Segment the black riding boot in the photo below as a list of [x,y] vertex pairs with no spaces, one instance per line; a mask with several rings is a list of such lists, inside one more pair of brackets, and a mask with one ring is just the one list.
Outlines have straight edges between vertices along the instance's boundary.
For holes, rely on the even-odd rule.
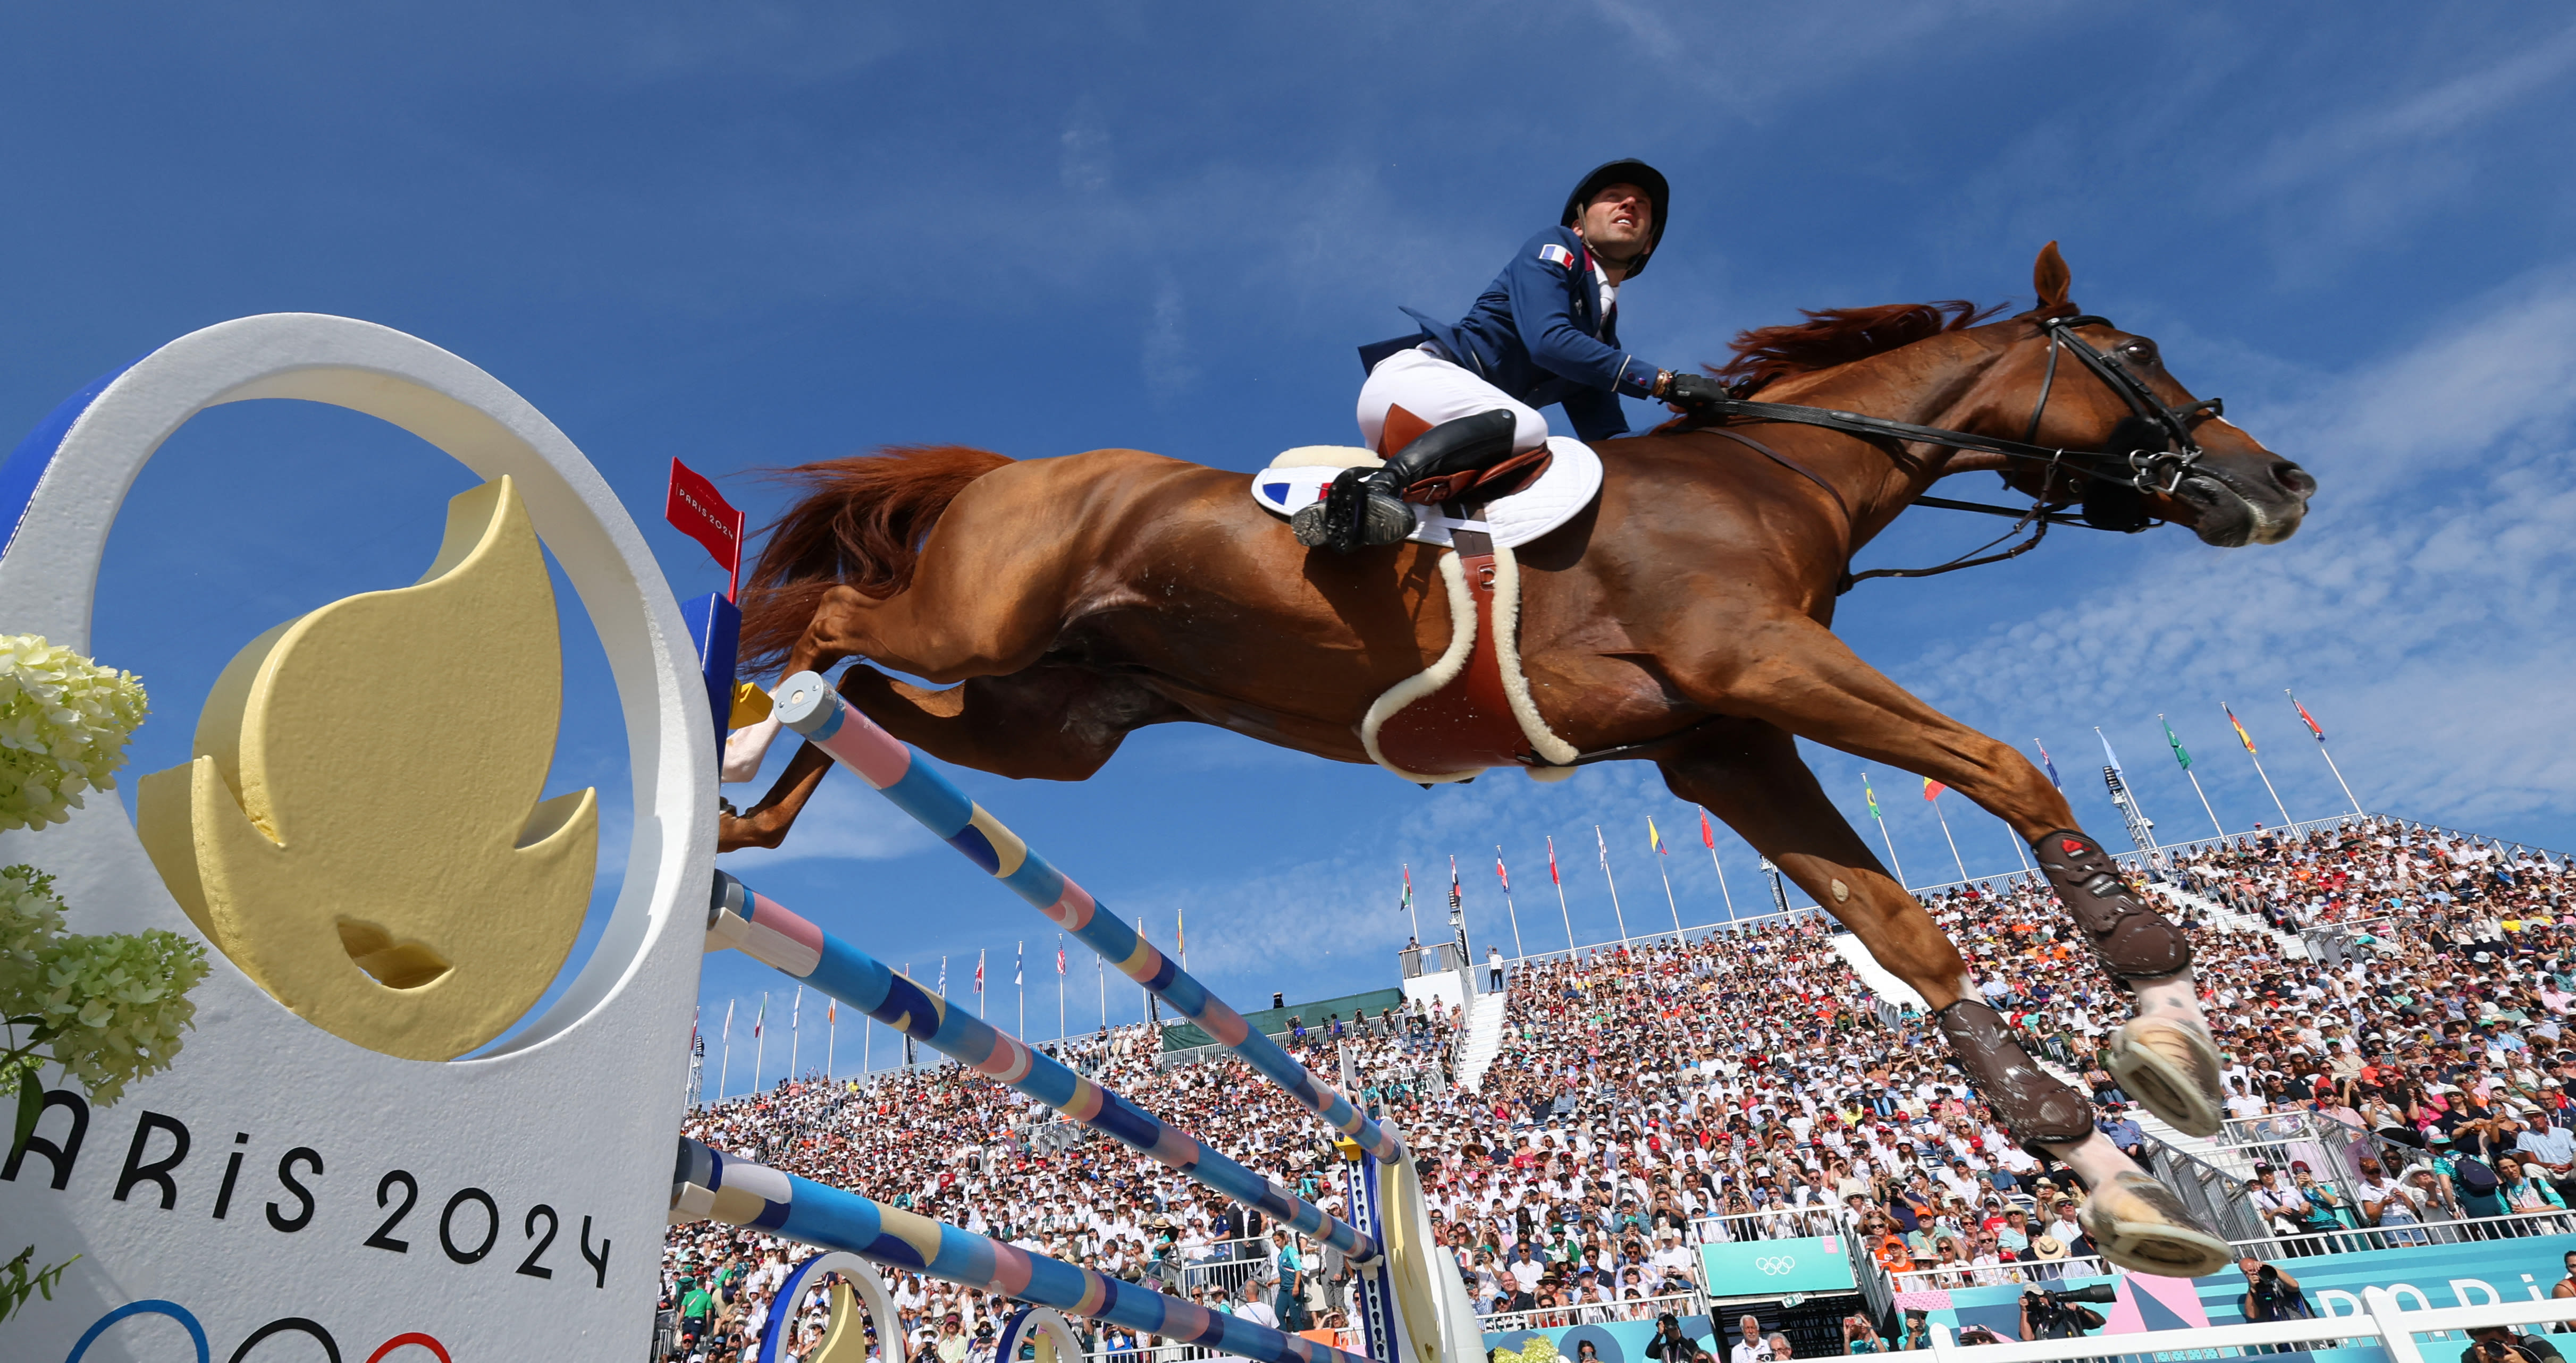
[[1299,542],[1308,547],[1329,547],[1338,552],[1399,543],[1416,528],[1415,511],[1401,499],[1402,490],[1426,478],[1480,468],[1509,455],[1517,421],[1510,411],[1495,410],[1452,419],[1424,432],[1380,467],[1346,469],[1328,489],[1323,500],[1296,513],[1290,525]]

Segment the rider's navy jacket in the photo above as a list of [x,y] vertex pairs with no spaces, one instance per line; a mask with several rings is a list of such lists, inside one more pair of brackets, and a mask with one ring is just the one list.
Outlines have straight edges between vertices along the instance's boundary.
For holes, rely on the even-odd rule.
[[[1579,437],[1588,441],[1621,434],[1629,428],[1616,395],[1648,398],[1659,369],[1621,350],[1616,337],[1616,302],[1606,312],[1598,307],[1598,285],[1588,247],[1572,228],[1560,226],[1540,231],[1521,248],[1461,320],[1443,323],[1410,308],[1402,309],[1422,326],[1422,337],[1434,341],[1449,357],[1516,399],[1535,408],[1561,402]],[[1385,352],[1370,346],[1362,354],[1371,365]]]

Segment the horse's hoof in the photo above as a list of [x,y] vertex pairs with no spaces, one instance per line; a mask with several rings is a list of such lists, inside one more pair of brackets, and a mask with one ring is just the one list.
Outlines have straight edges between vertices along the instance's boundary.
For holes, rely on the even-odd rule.
[[2104,1186],[2093,1189],[2078,1217],[2079,1226],[2108,1261],[2133,1272],[2188,1278],[2216,1273],[2234,1263],[2231,1245],[2194,1222],[2177,1197],[2161,1183],[2143,1173],[2125,1170]]
[[2102,1062],[2121,1088],[2157,1116],[2189,1136],[2215,1136],[2222,1128],[2220,1057],[2207,1033],[2175,1018],[2138,1017],[2123,1025],[2114,1035]]

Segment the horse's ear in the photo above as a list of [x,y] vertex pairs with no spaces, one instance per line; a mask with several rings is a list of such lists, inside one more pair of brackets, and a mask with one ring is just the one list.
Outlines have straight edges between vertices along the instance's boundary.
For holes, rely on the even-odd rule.
[[2033,278],[2038,311],[2047,312],[2063,308],[2068,305],[2071,273],[2059,250],[2058,243],[2052,240],[2041,249],[2035,261]]

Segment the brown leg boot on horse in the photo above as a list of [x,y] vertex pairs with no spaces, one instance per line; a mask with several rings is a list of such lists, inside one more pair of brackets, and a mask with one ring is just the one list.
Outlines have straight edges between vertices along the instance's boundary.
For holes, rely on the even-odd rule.
[[2222,1128],[2221,1060],[2199,1008],[2190,971],[2192,950],[2180,929],[2145,903],[2097,842],[2070,828],[2042,835],[2034,845],[2041,868],[2114,980],[2136,993],[2136,1014],[2104,1047],[2104,1065],[2125,1091],[2156,1115],[2188,1135],[2211,1136]]

